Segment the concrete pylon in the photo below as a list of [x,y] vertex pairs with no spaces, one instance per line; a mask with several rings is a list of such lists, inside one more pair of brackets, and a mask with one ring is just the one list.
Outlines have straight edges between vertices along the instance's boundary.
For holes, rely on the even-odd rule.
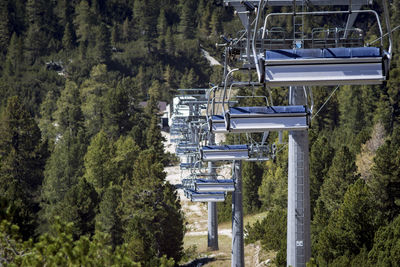
[[242,194],[242,176],[241,171],[242,161],[233,161],[233,177],[235,181],[235,190],[232,196],[232,244],[231,267],[244,267],[244,252],[243,229],[243,217]]
[[[288,171],[288,193],[287,228],[287,266],[298,267],[305,267],[311,256],[310,214],[310,195],[309,172],[309,153],[308,130],[302,131],[289,131],[289,148]],[[289,105],[306,105],[307,101],[305,92],[303,87],[290,87]]]
[[[217,213],[217,209],[216,202],[208,202],[208,244],[207,249],[210,251],[214,251],[219,249],[218,242],[218,228]],[[211,176],[210,175],[210,179],[214,179],[217,177],[213,176],[215,174],[214,163],[212,162],[208,162],[208,172]],[[214,134],[210,133],[209,142],[210,146],[215,144],[215,138]]]

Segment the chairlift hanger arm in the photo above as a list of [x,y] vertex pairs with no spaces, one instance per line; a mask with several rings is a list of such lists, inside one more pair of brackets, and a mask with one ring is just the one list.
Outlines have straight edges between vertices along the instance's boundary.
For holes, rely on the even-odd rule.
[[[316,6],[345,6],[350,5],[350,3],[353,5],[361,4],[362,5],[368,5],[372,4],[373,0],[317,0],[307,0],[306,2],[311,5]],[[294,0],[269,0],[264,4],[267,6],[293,6],[293,4]],[[225,5],[227,6],[231,6],[236,8],[238,6],[244,6],[240,3],[244,1],[240,0],[224,0]],[[257,0],[254,0],[250,1],[246,1],[248,2],[255,6],[260,6],[257,4],[261,1]],[[297,5],[301,5],[305,1],[301,0],[295,0],[296,4]]]
[[[350,11],[346,10],[348,11],[320,11],[302,12],[298,12],[295,14],[300,15],[317,15],[338,14],[349,14]],[[265,18],[263,28],[264,30],[262,35],[262,39],[265,39],[265,30],[267,26],[268,20],[270,17],[275,16],[288,16],[293,15],[293,12],[284,12],[280,13],[269,13]],[[372,10],[353,10],[350,12],[355,13],[371,13],[375,16],[378,26],[381,37],[383,34],[382,28],[378,13],[376,11]],[[383,46],[383,41],[381,41],[381,45]]]

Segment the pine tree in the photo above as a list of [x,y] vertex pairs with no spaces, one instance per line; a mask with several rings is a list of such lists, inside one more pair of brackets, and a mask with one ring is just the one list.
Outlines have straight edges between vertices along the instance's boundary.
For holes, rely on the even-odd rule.
[[210,34],[210,30],[211,12],[212,8],[211,7],[211,2],[207,1],[207,3],[199,19],[199,32],[203,38],[204,37],[207,38]]
[[29,26],[25,43],[28,44],[26,48],[28,51],[28,56],[33,64],[37,58],[44,55],[48,53],[52,50],[58,49],[58,40],[52,37],[57,36],[58,30],[55,17],[53,13],[54,3],[43,0],[28,0],[26,4],[26,12],[28,20]]
[[93,51],[96,62],[102,64],[106,64],[110,62],[111,56],[111,39],[110,32],[106,24],[105,23],[101,23],[99,27],[97,27],[96,34],[96,43],[95,47]]
[[166,174],[163,171],[163,165],[157,161],[157,151],[147,150],[141,153],[135,163],[133,176],[132,180],[125,180],[122,193],[123,205],[123,212],[125,220],[124,225],[124,240],[132,250],[130,253],[134,260],[148,263],[162,255],[169,257],[173,257],[177,263],[182,256],[183,224],[183,218],[180,208],[181,208],[175,190],[172,185],[165,181]]
[[35,24],[30,24],[27,34],[26,42],[27,46],[28,44],[30,45],[24,48],[27,50],[28,59],[29,59],[31,64],[35,63],[38,57],[43,56],[47,50],[46,48],[48,43],[46,39],[47,39],[44,31],[42,31],[39,25]]
[[312,128],[318,131],[324,130],[324,129],[332,131],[339,123],[339,113],[340,115],[339,109],[338,92],[334,93],[331,97],[328,102],[326,102],[328,98],[333,92],[332,90],[328,91],[323,87],[317,87],[314,89],[313,87],[313,96],[315,105],[315,109],[318,110],[325,102],[325,105],[321,111],[317,116],[313,117],[312,124]]
[[59,135],[63,134],[66,130],[70,131],[75,137],[79,131],[83,129],[83,119],[84,121],[83,113],[81,109],[81,101],[80,94],[79,90],[77,86],[74,82],[67,80],[65,86],[64,90],[61,92],[61,96],[57,102],[57,110],[54,115],[57,122],[57,131]]
[[400,229],[400,216],[397,216],[389,225],[381,227],[376,233],[372,248],[368,255],[369,261],[367,262],[373,266],[397,266],[400,261],[400,254],[398,253],[400,250],[400,245],[399,241],[400,237],[400,232],[397,230]]
[[62,221],[67,222],[71,222],[74,224],[73,229],[73,235],[75,240],[84,235],[93,235],[95,230],[95,217],[98,211],[99,197],[93,185],[89,183],[84,179],[79,179],[79,182],[68,189],[67,193],[65,195],[63,201],[60,202],[59,209],[60,214],[59,215]]
[[112,28],[111,31],[111,45],[114,47],[118,46],[117,45],[117,43],[119,43],[121,38],[120,37],[120,28],[118,23],[114,23]]
[[[115,249],[107,243],[108,238],[107,234],[98,232],[91,238],[87,236],[80,236],[79,240],[74,240],[74,224],[63,222],[61,218],[57,218],[52,226],[52,234],[43,234],[35,244],[24,244],[14,237],[11,241],[13,244],[9,247],[12,252],[16,251],[18,255],[14,255],[14,259],[5,264],[18,264],[18,266],[126,266],[139,267],[139,263],[133,262],[128,256],[128,249],[126,245],[120,246]],[[174,266],[173,263],[160,258],[161,266],[170,267]],[[6,227],[15,229],[15,225],[8,225]],[[0,238],[4,232],[0,231]]]
[[343,200],[344,195],[347,190],[348,186],[352,184],[357,180],[359,176],[356,172],[356,168],[355,161],[354,157],[346,146],[342,146],[335,154],[334,158],[333,158],[331,167],[328,172],[328,176],[323,183],[321,187],[321,195],[320,197],[323,201],[328,211],[331,213],[339,208]]
[[64,49],[68,51],[72,51],[75,47],[75,42],[76,38],[72,24],[68,22],[65,27],[64,30],[63,39],[62,37],[62,42]]
[[195,22],[195,13],[194,15],[195,7],[195,2],[192,0],[184,0],[182,4],[182,9],[180,17],[179,31],[184,39],[190,39],[194,38]]
[[288,166],[288,151],[287,147],[279,148],[278,146],[278,150],[282,150],[276,156],[276,160],[266,162],[266,166],[265,170],[263,174],[262,182],[258,190],[258,194],[262,204],[262,207],[266,209],[272,208],[274,205],[283,209],[287,208],[287,188]]
[[17,97],[13,97],[8,100],[7,105],[1,116],[0,129],[0,194],[16,207],[17,212],[13,222],[20,226],[22,235],[26,239],[33,236],[36,225],[36,216],[39,209],[38,205],[40,188],[43,180],[43,172],[47,155],[47,144],[41,142],[41,134],[39,128],[34,120],[26,109]]
[[364,246],[369,250],[372,246],[372,242],[374,237],[374,233],[376,229],[375,221],[376,209],[372,196],[363,180],[359,179],[357,182],[350,186],[344,196],[343,201],[338,210],[334,211],[326,227],[318,237],[318,242],[316,247],[318,263],[322,265],[328,264],[337,258],[343,255],[349,255],[351,258],[358,254]]
[[149,89],[150,98],[146,105],[145,112],[149,119],[149,127],[147,128],[146,141],[147,147],[153,149],[159,153],[162,159],[164,155],[164,148],[163,143],[164,139],[161,134],[161,130],[159,126],[159,122],[160,120],[159,115],[159,111],[158,102],[160,94],[159,93],[160,86],[159,81],[155,80],[152,85]]
[[22,39],[18,38],[18,36],[14,33],[13,33],[8,49],[7,56],[6,54],[5,70],[5,74],[9,76],[17,76],[19,73],[21,69],[23,61],[23,48]]
[[122,183],[127,179],[131,179],[133,171],[133,164],[136,160],[138,156],[141,149],[136,143],[132,137],[128,136],[122,136],[114,143],[115,149],[112,159],[112,164],[115,165],[115,170],[118,174],[118,179],[114,183],[122,186]]
[[100,196],[108,186],[113,182],[115,183],[117,178],[116,176],[115,169],[111,162],[111,158],[114,149],[109,139],[103,131],[100,131],[97,135],[93,137],[89,146],[86,154],[84,159],[85,171],[84,178],[92,185]]
[[176,51],[175,45],[175,41],[171,27],[168,27],[166,36],[165,37],[165,42],[166,50],[169,55],[174,55]]
[[82,129],[76,133],[67,130],[61,135],[59,135],[54,150],[46,164],[45,175],[41,196],[41,204],[42,210],[40,215],[42,223],[40,231],[41,233],[47,232],[54,221],[55,216],[60,216],[62,203],[67,193],[73,186],[77,185],[84,173],[83,161],[86,150],[86,139]]
[[160,12],[157,22],[157,32],[159,37],[164,36],[166,36],[165,35],[167,31],[168,26],[166,16],[165,9],[161,9]]
[[48,140],[50,141],[50,145],[55,142],[56,133],[54,124],[55,120],[53,115],[55,112],[57,107],[56,102],[56,93],[52,90],[47,92],[46,96],[42,103],[40,107],[40,115],[41,117],[38,124],[42,134],[43,139]]
[[7,50],[8,45],[10,41],[10,34],[11,36],[10,29],[10,25],[8,7],[8,1],[2,1],[0,4],[0,15],[2,19],[0,21],[0,55],[5,54]]
[[242,175],[243,183],[243,205],[245,212],[250,213],[256,212],[260,208],[261,204],[258,193],[258,189],[260,186],[262,181],[263,171],[262,167],[258,163],[250,162],[244,162],[243,165]]
[[110,136],[118,138],[121,135],[123,135],[131,131],[133,125],[132,116],[134,109],[130,100],[127,89],[121,81],[115,88],[109,88],[106,99],[105,108],[104,129],[108,134]]
[[109,90],[109,86],[106,84],[107,76],[107,72],[106,65],[100,64],[101,65],[94,66],[91,72],[89,79],[85,80],[82,84],[80,88],[80,95],[82,100],[82,104],[81,108],[84,116],[84,120],[88,135],[91,137],[98,133],[103,126],[104,122],[106,95]]
[[383,219],[386,221],[390,221],[398,215],[400,214],[400,207],[399,203],[400,197],[400,161],[399,157],[400,153],[400,147],[399,128],[396,128],[393,132],[392,136],[377,150],[372,169],[373,176],[369,184],[373,193],[374,193],[375,199],[380,209],[383,213]]
[[90,9],[88,2],[85,0],[79,3],[76,7],[76,16],[74,22],[79,43],[85,43],[93,41],[93,35],[92,31],[93,23],[93,15]]
[[131,24],[129,20],[129,18],[126,18],[122,26],[122,38],[124,42],[128,42],[132,40],[132,33]]
[[183,88],[194,88],[198,87],[198,84],[199,78],[196,74],[193,68],[191,68],[187,75],[187,86]]
[[211,31],[211,35],[214,37],[218,37],[221,32],[222,34],[223,28],[222,30],[222,25],[220,17],[221,17],[219,12],[218,9],[214,9],[214,10],[211,17],[210,25]]
[[311,211],[313,211],[317,200],[320,194],[320,189],[325,179],[331,165],[334,154],[334,150],[330,145],[328,141],[325,136],[320,136],[312,145],[311,149],[310,158],[310,191],[311,207]]
[[149,85],[150,85],[148,80],[146,76],[145,70],[141,65],[135,78],[137,87],[139,92],[139,97],[144,98],[148,97],[147,96],[147,90]]
[[111,185],[104,193],[101,201],[99,205],[99,212],[96,217],[96,230],[109,234],[110,238],[110,244],[114,250],[117,245],[121,245],[123,240],[122,241],[122,236],[123,232],[122,229],[121,216],[119,208],[119,205],[121,201],[122,193],[121,186]]

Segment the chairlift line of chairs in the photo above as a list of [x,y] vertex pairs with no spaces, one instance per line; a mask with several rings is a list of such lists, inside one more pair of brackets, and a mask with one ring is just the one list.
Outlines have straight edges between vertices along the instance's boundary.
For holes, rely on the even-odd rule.
[[[328,86],[381,84],[387,80],[392,54],[392,42],[387,3],[383,0],[384,18],[388,33],[384,34],[377,11],[360,8],[364,5],[371,5],[373,0],[262,0],[256,1],[224,0],[225,5],[234,6],[245,28],[239,39],[224,38],[226,62],[231,65],[235,57],[244,63],[242,67],[235,69],[225,64],[224,81],[208,90],[185,89],[184,95],[179,95],[179,107],[182,111],[175,112],[174,122],[170,132],[180,136],[173,140],[178,143],[176,150],[178,155],[187,157],[187,162],[180,163],[180,169],[191,171],[191,176],[182,181],[185,194],[191,201],[214,202],[224,201],[226,193],[234,191],[234,180],[225,179],[209,180],[200,169],[197,162],[233,161],[237,160],[254,161],[269,160],[275,156],[276,146],[263,144],[270,131],[300,131],[309,129],[313,104],[311,86]],[[276,87],[299,86],[303,87],[307,99],[311,100],[311,105],[274,106],[266,96],[245,96],[248,97],[265,97],[266,106],[243,106],[239,100],[244,97],[233,94],[234,88],[249,87],[255,86]],[[314,28],[307,37],[303,32],[297,39],[295,27],[293,37],[288,37],[283,28],[273,26],[268,30],[269,22],[273,17],[292,16],[321,16],[343,14],[348,16],[345,28]],[[381,36],[381,45],[376,47],[363,46],[364,35],[361,29],[351,27],[359,13],[371,15],[376,19],[378,30]],[[228,145],[207,144],[207,136],[218,133],[263,134],[262,143],[252,142]],[[304,4],[316,6],[350,5],[349,10],[345,11],[302,11],[296,12],[296,7]],[[232,81],[233,73],[245,69],[257,71],[258,81]],[[293,6],[293,12],[267,14],[262,18],[263,9],[267,6]],[[385,50],[383,39],[387,34],[389,42]],[[253,22],[249,21],[253,12],[256,14]],[[305,30],[301,24],[300,30]]]

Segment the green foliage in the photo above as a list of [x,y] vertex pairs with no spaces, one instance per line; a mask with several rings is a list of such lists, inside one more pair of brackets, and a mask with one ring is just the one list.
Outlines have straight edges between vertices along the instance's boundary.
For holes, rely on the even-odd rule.
[[55,235],[50,235],[46,234],[41,236],[39,242],[35,243],[28,253],[17,258],[16,261],[20,266],[42,266],[46,265],[53,266],[140,266],[140,264],[133,262],[127,255],[127,246],[122,246],[114,249],[107,244],[108,235],[98,233],[92,238],[83,235],[79,240],[74,241],[73,236],[73,223],[64,223],[57,217],[53,227]]
[[57,102],[57,110],[54,114],[55,119],[57,123],[57,130],[58,134],[63,134],[68,130],[72,135],[76,136],[83,127],[83,114],[81,108],[81,103],[79,90],[76,84],[71,81],[67,81],[59,99]]
[[75,137],[70,131],[66,131],[56,144],[54,150],[46,164],[40,204],[42,208],[40,217],[42,222],[40,229],[41,233],[47,232],[54,219],[55,216],[60,216],[62,211],[61,209],[67,193],[76,185],[77,185],[83,174],[83,159],[86,151],[85,138],[81,130]]
[[133,259],[144,263],[151,266],[155,259],[160,257],[165,254],[168,258],[172,257],[177,263],[182,256],[183,234],[183,215],[180,210],[180,204],[173,186],[164,181],[165,177],[162,164],[156,161],[155,151],[149,150],[141,152],[135,163],[132,180],[125,180],[122,195],[124,226],[125,233],[123,238],[131,250],[130,255]]
[[195,21],[194,16],[195,18],[194,12],[195,14],[196,6],[195,8],[196,1],[190,0],[185,0],[187,1],[182,1],[182,9],[180,18],[179,31],[182,35],[183,39],[190,39],[194,37]]
[[341,204],[343,200],[344,195],[348,187],[356,181],[359,175],[356,174],[356,168],[354,156],[350,152],[347,147],[343,146],[336,152],[334,157],[332,161],[332,164],[327,174],[328,176],[323,183],[321,189],[321,194],[320,198],[324,203],[328,211],[331,213],[337,209]]
[[376,228],[375,222],[376,208],[372,195],[369,191],[363,180],[359,180],[349,187],[342,203],[338,209],[334,211],[327,225],[319,235],[316,246],[317,257],[317,261],[322,265],[328,264],[342,255],[347,254],[352,257],[359,254],[364,245],[369,249],[371,246]]
[[311,148],[310,157],[310,200],[311,212],[314,208],[317,200],[320,193],[320,189],[327,175],[332,162],[332,159],[334,155],[334,150],[330,145],[327,139],[323,136],[319,136],[316,141],[312,144]]
[[121,212],[119,208],[119,203],[121,202],[122,192],[121,188],[115,185],[111,185],[105,192],[99,205],[99,212],[96,218],[96,230],[106,233],[111,237],[109,243],[113,248],[114,250],[117,245],[121,245],[123,241],[122,238],[122,233]]
[[217,202],[217,210],[218,222],[224,222],[231,221],[232,219],[232,194],[227,194],[227,195],[224,202]]
[[22,230],[23,239],[27,239],[32,236],[36,226],[36,216],[39,209],[38,201],[40,192],[40,187],[42,183],[44,166],[47,155],[47,143],[42,143],[40,130],[36,123],[24,106],[17,97],[9,98],[6,109],[1,113],[0,130],[0,195],[6,198],[17,210],[12,222],[18,225]]
[[16,33],[13,33],[8,49],[5,61],[5,75],[10,76],[19,75],[23,64],[23,47],[22,38],[19,38]]
[[269,250],[279,250],[286,245],[286,230],[287,226],[286,221],[287,215],[286,211],[278,208],[274,208],[270,210],[266,216],[262,221],[258,221],[251,226],[247,225],[245,229],[247,234],[246,239],[246,243],[253,243],[258,240],[261,240],[261,243],[264,249]]
[[128,85],[125,81],[121,81],[115,88],[110,88],[107,93],[105,107],[105,111],[104,128],[108,135],[116,138],[122,135],[126,134],[132,129],[133,125],[133,119],[132,113],[134,113],[134,107],[131,102],[128,90],[129,83]]
[[101,23],[97,30],[96,37],[96,45],[92,53],[94,58],[97,63],[104,64],[109,62],[111,58],[111,37],[110,32],[107,26],[103,23]]
[[114,167],[111,163],[111,156],[113,152],[113,149],[109,139],[103,131],[100,131],[97,135],[92,138],[91,143],[88,148],[87,152],[84,159],[85,163],[85,172],[84,176],[87,181],[92,184],[98,193],[101,194],[112,182],[116,182],[114,178]]
[[[133,266],[132,258],[149,266],[173,265],[171,258],[179,259],[181,251],[182,218],[173,188],[164,182],[161,160],[164,165],[168,159],[163,153],[162,140],[158,126],[157,101],[170,100],[178,87],[202,87],[221,82],[222,67],[211,67],[202,55],[200,47],[218,58],[221,50],[214,45],[222,34],[234,37],[243,27],[230,8],[222,8],[221,1],[173,1],[169,0],[87,1],[5,0],[0,3],[0,108],[2,114],[0,126],[0,193],[8,203],[0,211],[0,217],[7,220],[0,230],[1,240],[5,235],[17,251],[8,250],[7,261],[22,265],[60,265]],[[315,214],[313,218],[313,238],[315,246],[323,233],[330,266],[395,265],[396,261],[395,226],[393,221],[399,214],[399,148],[396,128],[400,119],[398,49],[395,44],[389,82],[379,86],[342,86],[312,121],[310,160],[311,203]],[[286,209],[287,187],[287,147],[279,146],[276,160],[262,164],[244,164],[243,177],[245,212],[255,212],[259,207],[270,210],[270,220],[277,226],[264,226],[272,233],[279,228],[284,217],[271,215]],[[345,198],[357,177],[353,162],[363,143],[369,139],[372,126],[380,122],[391,137],[376,153],[369,154],[372,172],[366,182],[373,197],[370,201],[378,206],[370,233],[383,226],[371,244],[359,244],[351,235],[358,234],[357,227],[365,228],[366,224],[355,224],[352,213],[359,214],[354,199],[345,205]],[[68,233],[72,239],[64,238],[65,248],[51,227],[57,215],[64,221],[74,222]],[[323,105],[334,88],[312,88],[316,111]],[[280,88],[271,88],[274,105],[287,104],[287,91]],[[223,204],[218,204],[219,219],[231,220],[231,204],[229,199]],[[26,108],[11,112],[7,108],[7,99],[17,95]],[[305,21],[305,28],[333,24],[320,16]],[[274,237],[274,250],[279,250],[276,260],[277,265],[285,264],[285,244],[278,245]],[[390,4],[393,26],[399,23],[399,1]],[[292,19],[288,16],[277,19],[279,26],[290,26]],[[46,164],[43,184],[43,172],[47,149],[44,140],[48,140],[51,154]],[[339,216],[342,211],[353,222],[331,218],[333,214]],[[39,233],[53,233],[38,243],[34,232]],[[60,62],[62,68],[54,71],[48,62]],[[138,105],[141,100],[151,103],[144,112]],[[360,24],[370,24],[370,33],[375,34],[375,25],[361,19]],[[92,238],[79,236],[83,234],[93,235],[95,220],[98,233]],[[342,236],[347,243],[338,247],[335,240]],[[6,119],[14,116],[18,122],[14,127]],[[104,142],[93,143],[100,131]],[[399,43],[399,33],[394,31],[394,44]],[[247,80],[247,74],[234,76],[239,80]],[[154,152],[145,152],[138,158],[141,151],[150,148]],[[107,181],[99,186],[95,184],[102,178]],[[353,250],[343,249],[350,244],[355,244]],[[365,198],[365,188],[357,187]],[[21,238],[35,240],[23,244]],[[133,198],[148,191],[142,199]],[[24,255],[32,252],[28,263]],[[374,245],[367,264],[369,248]],[[267,94],[266,90],[258,90],[257,94]],[[92,145],[86,154],[89,139]],[[87,182],[81,178],[90,174]],[[344,255],[331,256],[338,251]],[[270,142],[277,136],[271,133]],[[347,152],[342,149],[343,144],[348,147]],[[172,246],[165,240],[174,240]],[[357,158],[366,157],[362,152]]]
[[368,258],[371,266],[398,266],[400,259],[400,242],[399,244],[400,236],[400,231],[399,233],[400,225],[400,216],[397,216],[390,224],[386,226],[382,226],[375,234],[374,243],[373,247],[369,253]]
[[93,185],[89,183],[84,178],[79,180],[79,182],[71,187],[66,193],[62,202],[60,202],[59,209],[59,215],[61,219],[65,222],[70,222],[74,223],[72,232],[75,239],[77,239],[81,236],[86,235],[90,236],[94,234],[95,226],[95,216],[97,212],[98,208],[99,197]]
[[253,162],[243,162],[242,168],[243,190],[243,206],[245,213],[252,213],[257,211],[261,207],[261,203],[259,199],[258,190],[259,186],[261,185],[262,179],[263,170],[261,164]]
[[377,204],[382,212],[383,220],[389,222],[400,214],[400,164],[399,157],[400,149],[399,128],[396,128],[393,133],[390,139],[389,139],[377,150],[372,169],[373,177],[369,183],[371,190],[374,194]]
[[105,108],[106,96],[109,89],[108,85],[106,83],[107,78],[107,74],[106,65],[101,64],[94,67],[93,68],[90,74],[90,78],[83,82],[80,88],[80,95],[82,100],[82,106],[81,106],[85,121],[85,127],[89,135],[92,136],[99,132],[103,125],[104,121]]
[[285,145],[278,145],[276,159],[273,161],[267,161],[265,164],[265,170],[263,175],[263,179],[261,185],[258,190],[258,194],[262,203],[263,208],[267,209],[271,208],[275,206],[280,208],[285,209],[287,205],[287,188],[288,166],[288,147]]

